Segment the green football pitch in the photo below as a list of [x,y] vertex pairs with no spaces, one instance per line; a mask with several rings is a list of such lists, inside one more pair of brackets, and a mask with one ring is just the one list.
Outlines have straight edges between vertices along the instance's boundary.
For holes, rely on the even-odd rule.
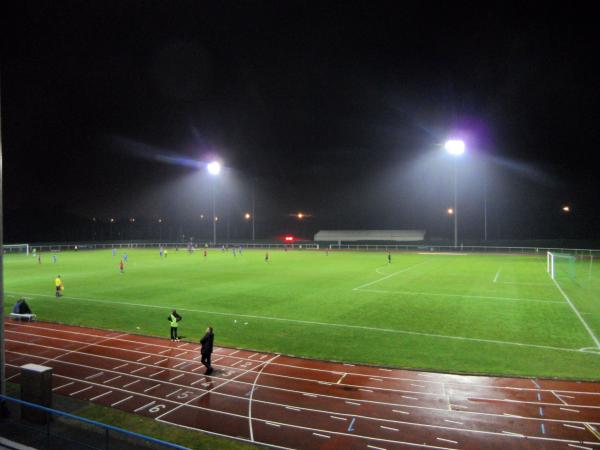
[[[315,358],[440,371],[600,379],[600,265],[589,259],[576,260],[574,271],[560,268],[555,282],[547,275],[545,255],[506,255],[414,253],[393,253],[390,265],[384,252],[271,251],[269,262],[264,261],[265,250],[245,250],[242,255],[210,249],[206,258],[202,253],[170,250],[167,258],[161,258],[156,250],[129,249],[124,274],[118,269],[122,249],[116,257],[108,250],[58,253],[55,265],[47,252],[39,265],[35,257],[17,254],[5,255],[6,314],[17,299],[25,296],[38,319],[169,337],[168,311],[175,307],[183,317],[178,332],[187,340],[197,341],[208,324],[214,326],[217,344]],[[54,277],[60,273],[65,283],[64,296],[57,300],[54,294]]]

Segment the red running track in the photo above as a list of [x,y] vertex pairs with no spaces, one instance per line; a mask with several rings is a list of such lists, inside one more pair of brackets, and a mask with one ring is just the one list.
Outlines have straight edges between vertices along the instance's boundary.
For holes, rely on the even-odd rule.
[[42,364],[54,368],[54,392],[149,417],[161,422],[278,448],[393,449],[600,449],[600,383],[452,375],[372,367],[319,361],[227,348],[216,348],[213,358],[215,370],[211,376],[204,376],[197,345],[152,337],[48,323],[21,323],[7,321],[5,333],[8,381],[19,382],[19,366],[28,363]]

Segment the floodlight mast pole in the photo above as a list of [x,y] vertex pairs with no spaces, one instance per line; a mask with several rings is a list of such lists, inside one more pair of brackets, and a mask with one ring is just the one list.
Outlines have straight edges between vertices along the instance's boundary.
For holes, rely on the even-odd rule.
[[457,184],[457,162],[455,158],[454,163],[454,247],[456,248],[458,245],[458,216],[457,199],[458,195]]
[[216,179],[212,179],[212,211],[213,233],[213,245],[217,246],[216,245],[217,240],[216,235],[216,220],[217,222],[216,213],[216,202],[215,187]]
[[[2,153],[1,116],[1,111],[0,114],[0,395],[6,395],[5,361],[5,346],[4,323],[4,306],[3,273],[3,206],[2,202],[3,194],[3,176]],[[0,400],[0,417],[5,413],[5,404],[4,400]]]

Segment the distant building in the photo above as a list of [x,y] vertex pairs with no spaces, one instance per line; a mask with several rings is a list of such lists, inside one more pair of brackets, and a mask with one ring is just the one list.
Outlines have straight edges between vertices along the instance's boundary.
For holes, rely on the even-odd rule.
[[335,243],[344,242],[419,242],[424,241],[426,232],[423,230],[321,230],[314,235],[314,242],[331,242]]

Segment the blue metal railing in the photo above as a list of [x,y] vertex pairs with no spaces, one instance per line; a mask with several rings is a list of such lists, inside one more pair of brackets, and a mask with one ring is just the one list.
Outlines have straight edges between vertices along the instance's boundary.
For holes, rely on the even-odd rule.
[[105,450],[110,448],[110,432],[114,433],[119,436],[146,442],[146,443],[160,446],[166,449],[189,450],[189,448],[141,434],[126,430],[115,426],[109,425],[62,411],[57,410],[32,403],[8,396],[4,396],[0,395],[0,401],[17,404],[45,412],[49,415],[67,418],[83,424],[90,425],[105,433],[105,440],[104,445],[100,446],[86,445],[86,442],[79,442],[80,444],[85,445],[90,448],[101,450]]

